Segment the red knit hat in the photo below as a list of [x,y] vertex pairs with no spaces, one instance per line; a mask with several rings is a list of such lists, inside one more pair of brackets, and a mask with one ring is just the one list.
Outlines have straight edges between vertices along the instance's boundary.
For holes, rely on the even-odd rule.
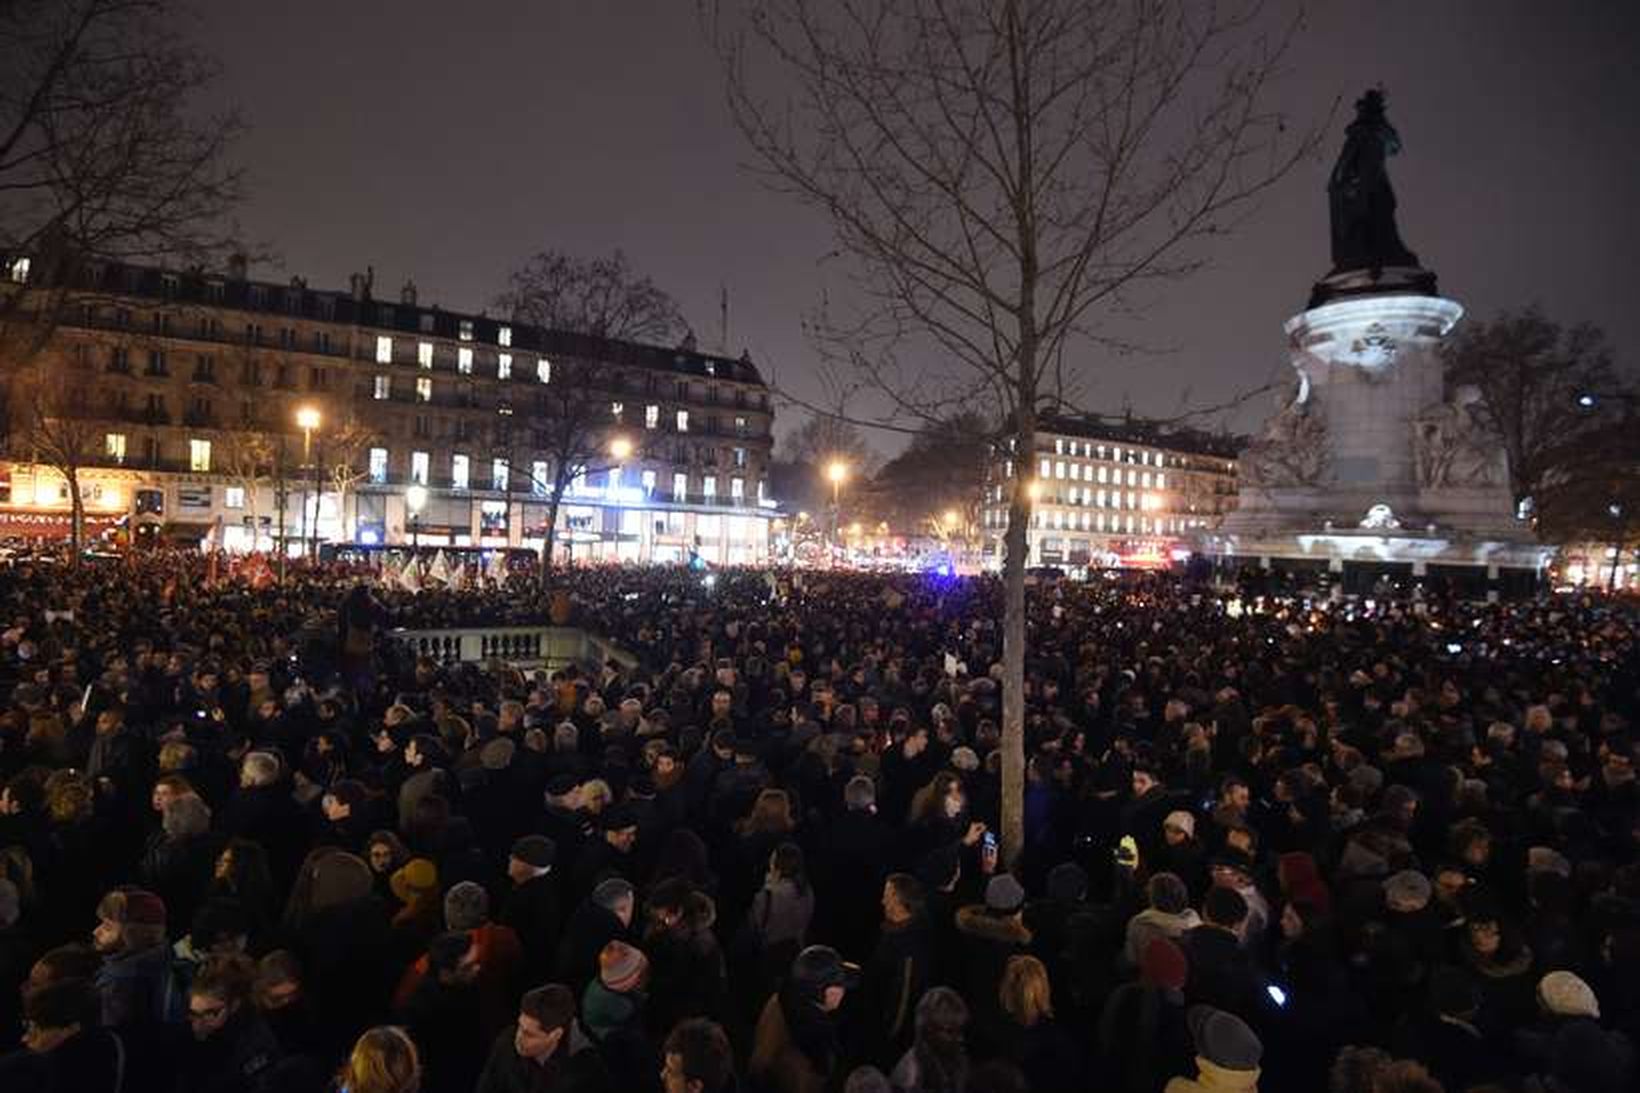
[[1155,937],[1147,944],[1141,955],[1140,966],[1141,979],[1148,985],[1173,990],[1182,990],[1188,978],[1188,960],[1182,949],[1173,941],[1164,937]]

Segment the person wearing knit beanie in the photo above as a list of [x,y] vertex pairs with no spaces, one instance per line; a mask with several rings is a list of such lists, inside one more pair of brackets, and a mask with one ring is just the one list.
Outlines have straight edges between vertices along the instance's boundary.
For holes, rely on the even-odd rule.
[[1186,1017],[1195,1049],[1198,1079],[1175,1077],[1166,1084],[1165,1093],[1211,1093],[1215,1091],[1256,1089],[1263,1047],[1257,1036],[1242,1019],[1228,1012],[1207,1005],[1195,1005],[1188,1010]]
[[1140,980],[1148,986],[1181,993],[1188,979],[1188,960],[1182,948],[1172,940],[1164,937],[1153,937],[1142,952],[1139,964]]
[[609,990],[619,993],[629,993],[642,985],[648,968],[648,962],[644,953],[632,945],[616,940],[605,945],[599,956],[599,979]]

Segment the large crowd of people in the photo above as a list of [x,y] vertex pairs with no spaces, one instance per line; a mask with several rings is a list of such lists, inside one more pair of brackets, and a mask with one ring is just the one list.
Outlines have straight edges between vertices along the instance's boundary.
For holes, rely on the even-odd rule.
[[[1002,589],[991,578],[611,567],[559,573],[550,594],[528,573],[491,585],[407,593],[343,566],[294,566],[282,584],[223,580],[197,555],[157,552],[88,563],[19,556],[0,570],[0,1091],[612,1093],[1013,1093],[1026,1090],[1618,1093],[1635,1087],[1640,1015],[1640,649],[1635,605],[1606,597],[1473,605],[1432,596],[1344,599],[1154,575],[1032,588],[1026,657],[1024,847],[1006,861],[998,840],[1002,790]],[[632,656],[558,668],[427,659],[395,630],[543,622],[550,616],[600,632]]]

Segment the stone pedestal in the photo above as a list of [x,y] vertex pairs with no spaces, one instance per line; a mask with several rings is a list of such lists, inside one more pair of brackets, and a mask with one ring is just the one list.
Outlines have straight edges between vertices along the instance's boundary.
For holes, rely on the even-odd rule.
[[1392,292],[1344,296],[1305,311],[1285,324],[1297,382],[1292,396],[1242,454],[1239,504],[1209,545],[1214,552],[1244,558],[1325,561],[1331,570],[1353,562],[1482,567],[1537,568],[1543,559],[1525,524],[1514,518],[1501,442],[1486,433],[1469,391],[1447,399],[1439,343],[1463,314],[1459,304],[1439,296]]

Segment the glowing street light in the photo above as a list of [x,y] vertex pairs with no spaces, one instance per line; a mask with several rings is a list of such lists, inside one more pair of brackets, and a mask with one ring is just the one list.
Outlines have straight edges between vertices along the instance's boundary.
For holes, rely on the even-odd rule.
[[419,546],[419,526],[420,514],[428,499],[428,489],[420,483],[413,483],[405,489],[405,502],[410,514],[413,550]]
[[631,440],[624,436],[617,436],[611,440],[609,447],[610,456],[617,460],[624,460],[630,457],[634,449]]
[[832,485],[832,540],[834,547],[839,537],[840,505],[840,489],[848,474],[848,465],[841,460],[834,459],[828,463],[825,469],[826,476]]
[[[295,423],[303,432],[304,438],[303,457],[312,477],[313,497],[319,497],[318,466],[312,455],[312,442],[314,433],[322,424],[322,416],[318,408],[307,405],[298,408],[295,414]],[[301,529],[301,535],[305,553],[309,552],[308,523],[308,489],[304,486]],[[313,517],[313,553],[316,553],[318,512],[316,499]]]
[[954,509],[948,509],[943,514],[942,518],[944,526],[948,529],[952,529],[956,527],[959,521],[959,513]]
[[1027,496],[1033,502],[1039,500],[1041,495],[1041,485],[1039,481],[1033,480],[1027,484]]

